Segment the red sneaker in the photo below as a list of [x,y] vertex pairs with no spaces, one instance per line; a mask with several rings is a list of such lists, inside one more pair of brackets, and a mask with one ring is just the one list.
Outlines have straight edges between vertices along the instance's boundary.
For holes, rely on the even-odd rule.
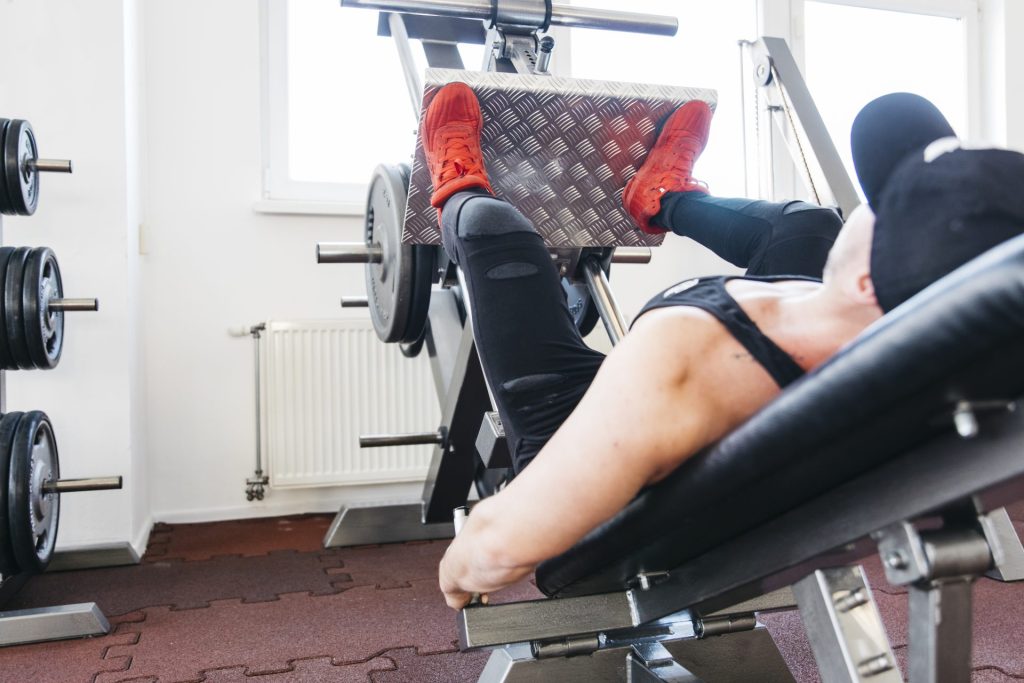
[[493,194],[484,165],[480,141],[483,119],[478,100],[470,87],[463,83],[455,82],[445,86],[437,92],[425,112],[420,131],[424,151],[434,190],[431,199],[431,205],[437,208],[439,219],[441,207],[456,192],[474,188],[481,188]]
[[668,192],[707,191],[706,187],[691,177],[693,165],[706,145],[712,116],[712,112],[708,104],[700,100],[692,100],[677,109],[666,122],[655,145],[643,165],[627,184],[623,194],[623,204],[640,229],[649,234],[659,234],[667,231],[650,223],[650,219],[659,212],[662,196]]

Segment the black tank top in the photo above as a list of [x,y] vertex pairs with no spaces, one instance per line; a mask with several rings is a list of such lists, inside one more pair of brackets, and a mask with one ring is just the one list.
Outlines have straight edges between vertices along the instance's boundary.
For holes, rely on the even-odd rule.
[[805,280],[817,282],[813,279],[790,276],[778,277],[757,277],[718,276],[703,278],[695,278],[675,285],[648,301],[637,317],[653,309],[675,306],[692,306],[703,310],[714,316],[771,376],[782,389],[803,375],[804,371],[793,358],[762,332],[726,289],[726,282],[733,279],[741,279],[770,282],[789,280]]

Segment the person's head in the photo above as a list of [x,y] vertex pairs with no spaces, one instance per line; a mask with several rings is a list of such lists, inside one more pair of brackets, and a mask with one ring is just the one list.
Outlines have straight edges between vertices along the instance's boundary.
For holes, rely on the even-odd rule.
[[878,305],[870,272],[871,250],[873,240],[875,217],[868,205],[861,205],[854,210],[840,231],[828,255],[823,274],[823,283],[835,302],[847,313],[852,312],[860,318],[869,321],[883,315]]
[[865,106],[853,125],[851,140],[857,176],[876,216],[870,251],[870,274],[880,310],[888,312],[945,275],[1000,243],[1024,231],[1024,155],[1003,149],[966,149],[953,135],[952,129],[935,107],[925,99],[902,92],[881,97]]

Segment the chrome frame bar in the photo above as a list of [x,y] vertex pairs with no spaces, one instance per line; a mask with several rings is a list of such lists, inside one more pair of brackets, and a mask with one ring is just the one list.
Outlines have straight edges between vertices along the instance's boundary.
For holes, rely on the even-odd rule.
[[[554,4],[551,11],[550,26],[629,32],[667,36],[674,36],[678,30],[678,21],[676,17],[578,7],[566,5]],[[478,19],[494,23],[496,5],[489,0],[341,0],[341,7],[372,9],[384,11],[458,18]]]

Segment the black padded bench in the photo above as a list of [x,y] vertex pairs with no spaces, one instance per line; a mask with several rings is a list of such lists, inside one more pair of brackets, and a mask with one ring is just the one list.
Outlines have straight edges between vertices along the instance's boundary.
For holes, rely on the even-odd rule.
[[1024,496],[1024,415],[1014,409],[1024,393],[1024,235],[987,252],[893,311],[830,361],[795,384],[728,437],[692,459],[566,553],[542,564],[536,574],[538,588],[555,599],[464,609],[458,619],[463,648],[507,646],[494,653],[480,681],[605,680],[666,681],[793,680],[766,633],[755,623],[754,612],[793,606],[795,592],[824,681],[902,681],[861,571],[846,566],[880,548],[890,582],[911,586],[910,681],[968,681],[970,657],[970,586],[973,578],[994,571],[1004,579],[1021,579],[1024,553],[1000,505]]

